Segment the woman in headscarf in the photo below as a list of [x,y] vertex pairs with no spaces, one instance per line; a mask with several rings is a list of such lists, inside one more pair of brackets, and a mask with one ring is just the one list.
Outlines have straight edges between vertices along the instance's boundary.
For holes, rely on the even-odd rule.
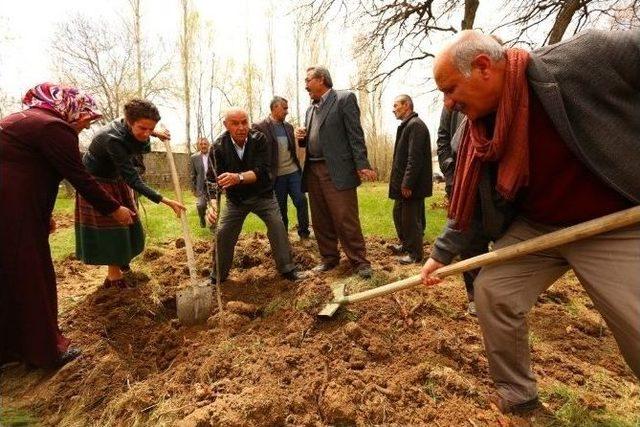
[[92,97],[73,88],[44,83],[29,90],[23,100],[26,110],[12,114],[0,120],[0,364],[20,360],[37,367],[57,367],[74,359],[81,353],[78,349],[70,347],[70,341],[63,336],[58,326],[56,280],[47,235],[55,229],[52,213],[61,180],[65,178],[98,210],[118,224],[131,224],[134,213],[119,203],[99,186],[95,179],[86,171],[81,161],[78,145],[78,134],[101,116]]
[[[168,131],[156,132],[155,127],[161,117],[155,105],[148,101],[139,99],[132,99],[124,105],[124,117],[113,121],[96,134],[83,158],[83,162],[90,173],[95,176],[102,187],[118,201],[132,210],[136,210],[132,190],[134,190],[156,203],[162,203],[173,209],[177,216],[185,207],[177,201],[164,197],[145,183],[134,166],[133,160],[136,155],[150,152],[150,136],[155,136],[164,140],[170,137]],[[87,264],[109,266],[103,286],[123,288],[134,285],[123,278],[123,268],[127,268],[130,261],[144,249],[144,234],[140,220],[136,217],[132,224],[127,226],[119,226],[98,211],[80,194],[76,201],[76,256]]]

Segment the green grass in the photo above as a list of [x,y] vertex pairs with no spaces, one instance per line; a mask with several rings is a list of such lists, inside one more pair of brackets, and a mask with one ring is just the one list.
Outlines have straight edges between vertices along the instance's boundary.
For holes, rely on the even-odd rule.
[[[363,228],[363,233],[367,236],[379,236],[387,238],[396,237],[392,216],[393,201],[387,198],[388,187],[387,183],[368,183],[361,186],[358,190],[360,217]],[[141,218],[146,232],[147,246],[178,237],[182,234],[179,221],[166,205],[153,203],[146,198],[142,198]],[[442,209],[431,210],[431,203],[440,203],[445,194],[438,186],[434,196],[426,200],[427,218],[426,239],[431,242],[439,234],[446,217],[446,212]],[[52,255],[54,259],[61,259],[75,251],[75,240],[74,229],[71,227],[57,231],[50,239]],[[199,220],[195,206],[195,197],[186,191],[183,195],[187,209],[187,215],[192,234],[195,239],[208,239],[212,236],[210,230],[199,227]],[[266,228],[263,222],[254,214],[250,214],[244,224],[243,233],[248,234],[255,232],[266,232]],[[59,196],[56,203],[54,212],[73,215],[75,200]],[[296,215],[294,206],[289,199],[289,209],[290,227],[296,224]],[[163,195],[170,198],[176,197],[172,191],[162,191]]]
[[3,407],[0,404],[0,426],[10,426],[14,427],[21,426],[29,426],[38,425],[39,423],[37,419],[29,413],[22,410]]
[[552,387],[547,391],[542,390],[542,394],[543,400],[556,402],[560,404],[554,412],[554,419],[550,422],[543,424],[557,426],[612,427],[628,427],[637,426],[640,421],[640,418],[632,415],[628,418],[624,419],[618,415],[612,414],[604,410],[588,409],[580,402],[579,395],[579,391],[564,385],[559,384]]

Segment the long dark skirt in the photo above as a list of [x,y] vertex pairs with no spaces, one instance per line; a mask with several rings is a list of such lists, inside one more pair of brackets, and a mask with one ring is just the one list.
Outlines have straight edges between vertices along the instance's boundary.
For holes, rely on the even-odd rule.
[[[134,223],[128,226],[123,226],[110,216],[102,215],[87,201],[78,194],[76,198],[75,217],[76,257],[87,264],[96,265],[127,265],[137,255],[141,253],[144,247],[144,232],[138,215],[135,219]],[[122,180],[110,181],[97,180],[101,186],[122,205],[136,212],[132,190]]]

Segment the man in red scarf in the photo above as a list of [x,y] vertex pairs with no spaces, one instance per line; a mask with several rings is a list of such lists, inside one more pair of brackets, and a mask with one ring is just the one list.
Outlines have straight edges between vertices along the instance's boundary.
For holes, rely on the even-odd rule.
[[[461,135],[448,223],[422,270],[423,282],[429,286],[439,282],[430,274],[461,253],[472,239],[473,230],[481,229],[494,239],[494,249],[507,246],[571,225],[606,215],[640,203],[640,88],[640,31],[612,32],[586,31],[564,42],[531,52],[518,49],[506,49],[490,36],[473,31],[464,31],[435,58],[434,76],[439,89],[443,92],[445,107],[465,114],[470,119]],[[526,316],[540,294],[568,270],[573,270],[611,330],[625,360],[636,375],[640,378],[640,226],[635,225],[493,266],[483,268],[475,283],[475,299],[492,377],[498,390],[497,405],[503,412],[525,412],[539,405],[536,380],[531,368]]]

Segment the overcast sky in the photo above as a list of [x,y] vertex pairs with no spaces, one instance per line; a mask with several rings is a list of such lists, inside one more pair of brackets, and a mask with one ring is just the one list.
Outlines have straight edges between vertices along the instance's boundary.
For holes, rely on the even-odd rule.
[[[128,0],[0,0],[0,89],[17,98],[36,83],[56,80],[49,52],[56,26],[76,14],[113,21],[126,17],[130,9]],[[276,92],[282,92],[294,68],[294,43],[291,29],[293,21],[289,1],[247,0],[224,1],[194,0],[195,5],[201,16],[201,22],[210,22],[215,30],[216,58],[237,57],[240,62],[244,60],[245,32],[248,27],[252,40],[254,61],[260,66],[266,66],[265,16],[267,6],[275,7],[274,37],[277,57],[276,68],[286,72],[277,72]],[[393,136],[397,123],[390,110],[394,95],[407,93],[415,97],[416,111],[424,118],[430,129],[434,146],[441,103],[441,95],[433,90],[433,86],[423,83],[431,74],[430,65],[422,64],[407,72],[401,72],[389,82],[382,102],[384,129]],[[143,0],[142,35],[162,38],[166,46],[172,49],[178,64],[177,45],[180,17],[179,0]],[[332,72],[336,88],[349,88],[355,68],[349,54],[355,29],[337,27],[335,22],[327,37],[329,56],[328,65]],[[162,108],[163,120],[175,135],[183,135],[181,103],[177,100]],[[496,2],[491,6],[481,4],[476,21],[480,26],[490,22],[496,7]],[[304,112],[309,98],[301,96],[301,108]],[[262,103],[267,105],[269,97],[265,96]]]

